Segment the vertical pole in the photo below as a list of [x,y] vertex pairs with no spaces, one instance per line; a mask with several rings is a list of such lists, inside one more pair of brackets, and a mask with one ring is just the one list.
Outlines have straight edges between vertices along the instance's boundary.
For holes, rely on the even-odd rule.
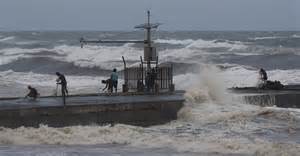
[[143,83],[144,83],[144,77],[143,64],[142,56],[140,56],[141,64],[141,71],[142,75],[141,76],[143,77],[141,78]]
[[66,98],[64,93],[63,95],[63,99],[64,109],[66,106]]
[[150,18],[150,12],[148,9],[147,14],[148,18],[147,23],[147,29],[146,27],[147,31],[147,38],[148,46],[151,47],[151,34],[149,33],[151,33]]
[[62,89],[61,87],[63,101],[64,108],[66,108],[66,101],[65,88],[63,88],[63,85],[61,85]]
[[[150,18],[150,12],[148,9],[147,14],[147,18],[148,16],[147,21],[147,27],[146,25],[147,33],[147,44],[148,48],[147,55],[150,56],[151,53],[152,55],[151,40],[151,33]],[[147,61],[147,71],[150,72],[151,68],[150,60],[151,62],[150,58],[148,57],[146,61]]]

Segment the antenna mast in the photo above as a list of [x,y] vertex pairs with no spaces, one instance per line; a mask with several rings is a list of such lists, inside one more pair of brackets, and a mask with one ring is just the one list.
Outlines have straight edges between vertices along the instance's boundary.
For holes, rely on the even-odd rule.
[[158,59],[157,57],[156,48],[152,46],[151,34],[151,30],[154,29],[159,28],[157,27],[161,24],[157,23],[150,23],[150,12],[148,9],[147,14],[147,19],[146,23],[139,25],[135,26],[134,28],[138,29],[142,29],[146,30],[146,38],[143,40],[127,40],[129,41],[123,40],[110,41],[106,40],[86,40],[83,38],[80,39],[81,46],[82,48],[84,44],[91,43],[144,43],[144,60],[147,64],[147,71],[150,71],[151,69],[151,63],[157,63]]
[[147,14],[147,22],[144,24],[139,25],[134,28],[143,29],[147,30],[146,31],[146,38],[144,44],[144,60],[147,64],[147,71],[150,71],[151,69],[151,62],[153,61],[157,62],[158,61],[157,58],[156,48],[152,46],[151,33],[151,29],[156,29],[161,24],[157,23],[150,23],[150,12],[148,9]]

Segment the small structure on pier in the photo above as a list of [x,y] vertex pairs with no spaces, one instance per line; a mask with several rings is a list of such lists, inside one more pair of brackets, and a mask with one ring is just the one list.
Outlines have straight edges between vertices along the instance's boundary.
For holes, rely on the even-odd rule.
[[126,61],[122,55],[122,57],[124,64],[124,77],[123,92],[142,92],[146,91],[159,93],[160,92],[174,92],[173,75],[173,68],[171,64],[160,65],[158,61],[159,61],[159,57],[153,42],[151,38],[151,29],[157,29],[160,24],[158,23],[150,23],[150,11],[147,11],[147,23],[135,26],[136,29],[144,29],[146,36],[144,40],[114,40],[116,41],[108,40],[87,40],[83,38],[80,39],[81,46],[82,48],[85,44],[92,43],[140,43],[144,44],[144,57],[140,56],[140,65],[136,67],[126,67]]

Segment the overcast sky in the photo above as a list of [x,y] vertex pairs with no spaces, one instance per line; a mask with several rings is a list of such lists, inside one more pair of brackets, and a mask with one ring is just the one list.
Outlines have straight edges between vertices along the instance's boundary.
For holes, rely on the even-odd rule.
[[132,30],[133,26],[145,22],[146,10],[151,10],[152,14],[152,18],[154,22],[160,22],[164,24],[160,29],[165,30],[300,30],[300,0],[0,0],[0,30]]

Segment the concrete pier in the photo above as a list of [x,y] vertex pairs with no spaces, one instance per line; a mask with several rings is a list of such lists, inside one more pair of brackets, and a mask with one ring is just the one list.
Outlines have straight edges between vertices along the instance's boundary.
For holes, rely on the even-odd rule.
[[106,95],[105,94],[99,95],[94,94],[86,95],[74,95],[66,98],[66,107],[63,106],[62,97],[42,97],[34,101],[22,98],[4,98],[0,99],[0,126],[15,128],[21,126],[27,126],[36,127],[40,124],[43,124],[54,127],[59,127],[76,125],[107,124],[120,123],[147,126],[157,124],[162,124],[177,119],[177,113],[183,105],[184,99],[182,91],[171,93],[165,93],[157,95],[150,94],[146,95],[143,94],[139,95],[122,95],[118,94]]

